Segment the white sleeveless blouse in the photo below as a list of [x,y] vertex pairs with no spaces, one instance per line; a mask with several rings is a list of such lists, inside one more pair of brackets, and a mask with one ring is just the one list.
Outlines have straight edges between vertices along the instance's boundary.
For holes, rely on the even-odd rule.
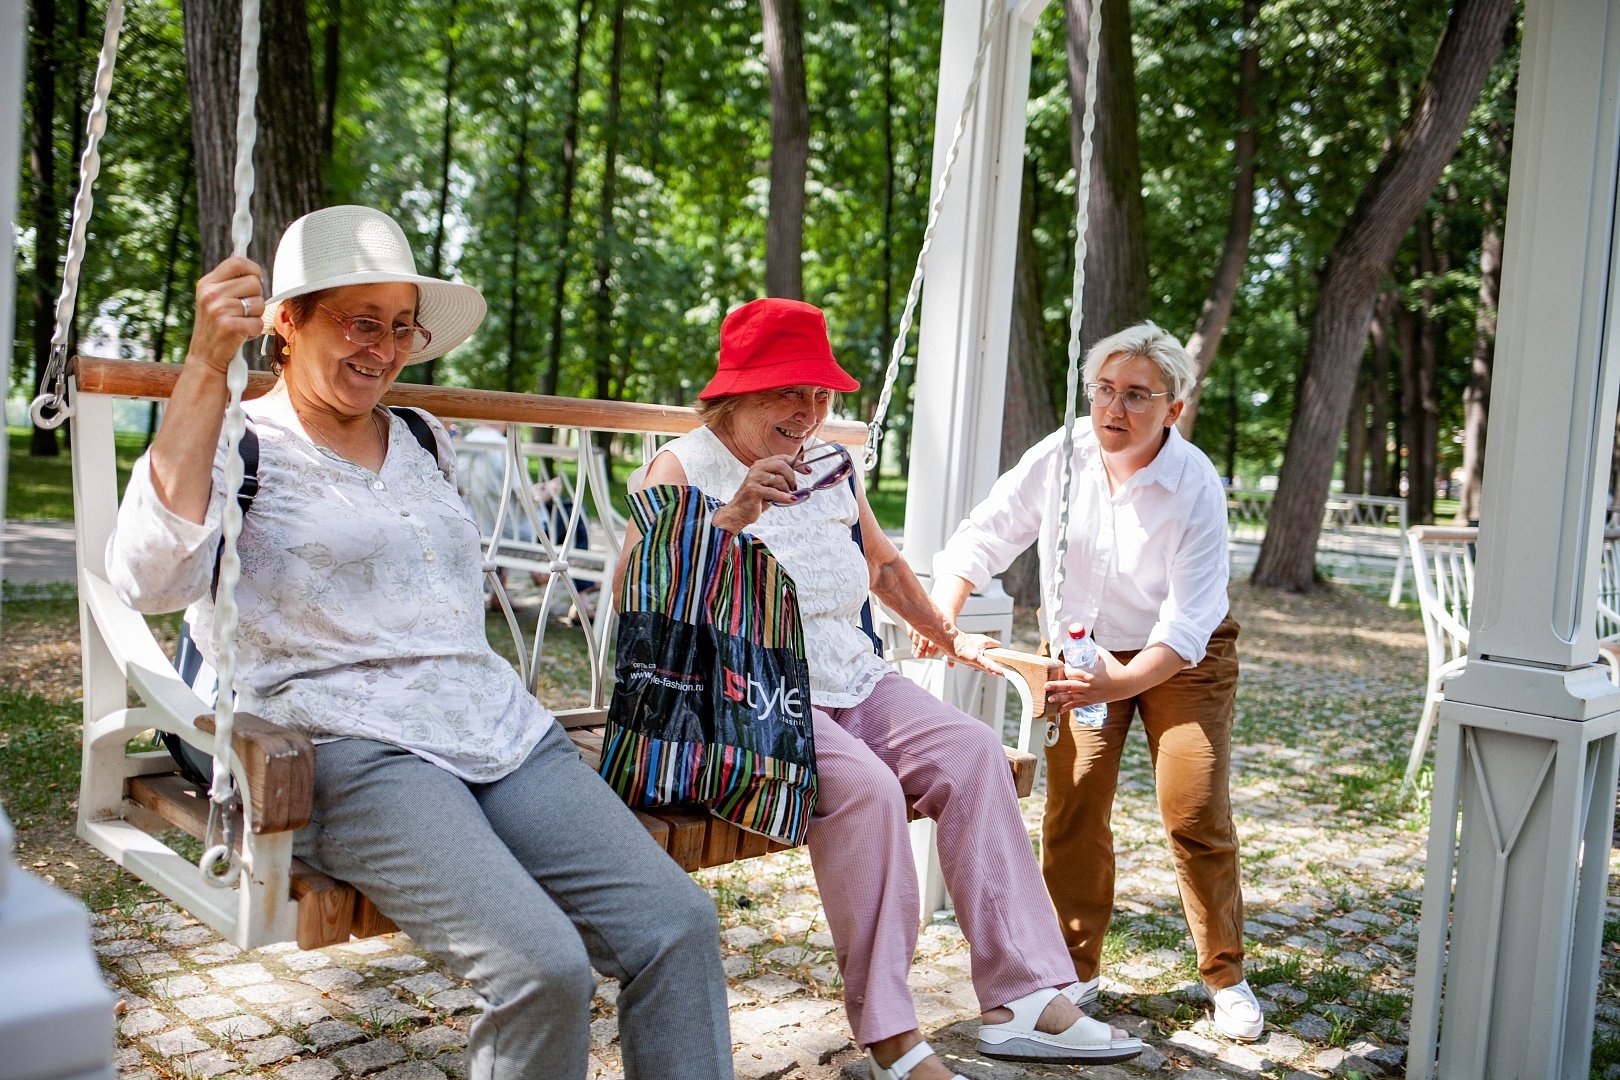
[[[745,532],[766,544],[795,584],[803,625],[813,704],[823,709],[852,707],[863,702],[889,668],[860,627],[860,611],[870,592],[870,573],[861,550],[854,542],[850,530],[858,519],[858,503],[848,484],[814,493],[798,504],[769,507]],[[748,470],[708,427],[701,427],[663,446],[678,459],[690,484],[723,503],[735,496]]]

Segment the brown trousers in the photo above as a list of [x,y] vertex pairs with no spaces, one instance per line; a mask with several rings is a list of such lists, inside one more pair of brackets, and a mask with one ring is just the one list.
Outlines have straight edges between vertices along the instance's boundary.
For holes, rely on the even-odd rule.
[[[1137,696],[1110,703],[1107,722],[1100,729],[1079,725],[1071,718],[1060,725],[1058,743],[1047,748],[1048,794],[1044,820],[1042,870],[1080,980],[1096,977],[1114,900],[1115,864],[1111,818],[1121,754],[1133,715],[1140,713],[1153,766],[1161,817],[1173,853],[1182,905],[1197,952],[1200,975],[1212,988],[1225,988],[1243,980],[1243,917],[1237,839],[1230,808],[1229,783],[1230,744],[1239,664],[1236,647],[1239,625],[1229,614],[1212,635],[1204,660]],[[1128,663],[1136,651],[1116,652],[1119,661]]]

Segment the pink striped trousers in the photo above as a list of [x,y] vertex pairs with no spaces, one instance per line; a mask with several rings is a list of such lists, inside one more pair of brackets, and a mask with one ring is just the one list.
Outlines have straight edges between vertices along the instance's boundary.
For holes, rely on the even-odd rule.
[[857,1042],[863,1046],[918,1027],[907,981],[919,930],[919,892],[907,824],[908,797],[920,812],[937,821],[941,865],[961,929],[971,949],[973,986],[983,1011],[1044,988],[1076,982],[1075,971],[1034,856],[999,738],[987,725],[942,702],[895,672],[885,674],[865,702],[847,709],[813,710],[819,790],[818,805],[807,840],[844,983],[846,1010]]

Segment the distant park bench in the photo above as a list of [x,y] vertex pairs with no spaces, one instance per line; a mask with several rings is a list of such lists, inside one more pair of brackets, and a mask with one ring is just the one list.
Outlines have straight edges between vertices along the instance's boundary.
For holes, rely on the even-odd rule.
[[[1325,504],[1317,555],[1339,582],[1362,585],[1390,583],[1389,605],[1394,606],[1401,602],[1408,559],[1406,501],[1400,498],[1336,493]],[[1251,564],[1266,532],[1275,492],[1235,488],[1227,488],[1228,531],[1233,548],[1234,569]]]

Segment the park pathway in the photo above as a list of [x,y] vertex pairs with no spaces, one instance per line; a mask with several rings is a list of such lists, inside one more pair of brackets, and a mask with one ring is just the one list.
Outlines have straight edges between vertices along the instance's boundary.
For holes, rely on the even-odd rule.
[[25,588],[76,581],[75,542],[72,521],[33,521],[5,520],[4,525],[4,551],[0,574],[7,585]]

